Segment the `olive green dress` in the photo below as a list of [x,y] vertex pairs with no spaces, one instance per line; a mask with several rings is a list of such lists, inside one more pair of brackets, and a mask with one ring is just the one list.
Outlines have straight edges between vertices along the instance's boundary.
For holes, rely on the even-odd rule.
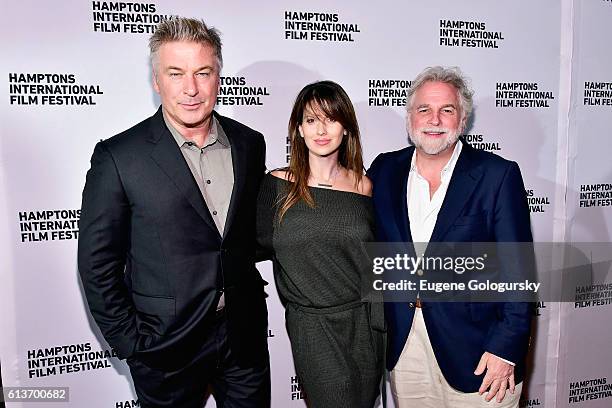
[[379,386],[383,372],[384,322],[381,304],[362,301],[362,286],[367,279],[364,274],[371,273],[371,262],[361,243],[374,240],[374,217],[371,198],[360,194],[321,188],[309,188],[316,204],[314,209],[301,201],[289,209],[279,224],[277,214],[279,204],[287,193],[289,182],[268,174],[263,180],[258,200],[257,228],[259,244],[273,253],[276,286],[286,308],[286,325],[292,348],[295,368],[310,408],[372,408],[379,393]]

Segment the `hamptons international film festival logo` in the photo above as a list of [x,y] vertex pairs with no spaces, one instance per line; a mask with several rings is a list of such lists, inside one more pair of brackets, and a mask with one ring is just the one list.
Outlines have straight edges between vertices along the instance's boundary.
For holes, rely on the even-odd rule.
[[526,189],[525,191],[526,193],[529,209],[532,214],[544,213],[548,211],[551,203],[549,195],[543,195],[538,193],[533,189]]
[[501,152],[500,141],[491,139],[488,135],[482,134],[463,134],[462,138],[471,146],[476,149],[483,150],[491,152]]
[[535,307],[533,309],[533,314],[535,317],[539,317],[542,316],[543,312],[545,312],[545,310],[542,310],[547,308],[546,303],[547,302],[540,301],[535,303]]
[[157,5],[153,3],[120,2],[102,1],[92,1],[92,17],[93,23],[92,27],[94,32],[109,33],[142,34],[150,34],[154,33],[158,24],[163,21],[177,17],[173,15],[157,14]]
[[51,241],[57,241],[78,239],[79,230],[78,227],[81,211],[80,209],[57,209],[53,210],[18,211],[19,231],[21,243],[33,243]]
[[[608,382],[608,377],[602,377],[600,378],[579,380],[579,381],[570,382],[568,389],[568,403],[571,404],[581,403],[587,401],[592,401],[606,399],[610,399],[612,396],[612,384]],[[612,405],[612,400],[608,400],[606,407]],[[600,403],[606,404],[605,400]]]
[[540,397],[533,398],[522,396],[521,396],[518,407],[521,408],[540,407],[544,405],[540,402]]
[[254,85],[243,76],[222,76],[220,79],[220,87],[217,99],[217,104],[223,106],[264,106],[264,102],[270,95],[269,91],[267,86]]
[[290,377],[289,381],[290,385],[290,397],[292,401],[295,400],[303,400],[304,398],[302,387],[298,376],[296,375]]
[[551,108],[551,104],[555,97],[552,91],[545,89],[538,82],[497,82],[495,90],[495,106],[499,108]]
[[41,348],[33,349],[27,351],[27,372],[29,378],[41,378],[45,377],[78,373],[95,370],[111,368],[111,359],[118,359],[114,350],[110,349],[104,349],[94,350],[90,342],[85,343],[61,345]]
[[400,79],[368,79],[368,106],[381,107],[405,107],[407,93],[412,81]]
[[140,403],[138,399],[134,400],[135,399],[127,399],[125,400],[120,400],[115,402],[114,407],[115,408],[130,408],[141,407]]
[[593,184],[581,184],[579,190],[579,208],[599,208],[612,206],[612,184],[606,183],[595,183]]
[[284,11],[284,40],[291,40],[315,41],[330,42],[355,42],[361,32],[359,25],[354,22],[348,22],[341,19],[338,13],[330,13],[314,11]]
[[603,106],[612,107],[612,82],[600,82],[588,81],[584,82],[583,97],[583,106]]
[[612,305],[612,283],[597,283],[599,284],[580,285],[576,287],[574,307],[577,308],[588,308]]
[[447,47],[481,48],[494,49],[498,49],[505,39],[503,33],[500,31],[491,30],[484,21],[467,21],[459,20],[441,19],[439,22],[439,45]]
[[9,92],[9,101],[11,105],[22,105],[67,106],[85,106],[96,105],[98,95],[104,94],[99,84],[80,84],[75,73],[27,73],[9,72],[8,76]]

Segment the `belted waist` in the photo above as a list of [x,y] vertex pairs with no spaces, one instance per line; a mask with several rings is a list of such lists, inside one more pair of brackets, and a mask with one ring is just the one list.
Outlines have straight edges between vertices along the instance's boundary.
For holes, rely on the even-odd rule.
[[326,314],[332,314],[354,309],[367,304],[366,302],[363,302],[360,300],[355,301],[339,305],[326,307],[319,307],[305,306],[299,305],[295,303],[288,303],[288,306],[290,306],[296,310],[302,312],[309,314],[323,315]]

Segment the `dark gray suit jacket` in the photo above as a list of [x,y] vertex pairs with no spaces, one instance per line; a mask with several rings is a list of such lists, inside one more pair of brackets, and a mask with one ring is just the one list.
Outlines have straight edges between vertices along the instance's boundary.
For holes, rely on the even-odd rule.
[[265,169],[265,142],[261,134],[233,120],[214,113],[230,141],[235,181],[223,237],[218,231],[184,157],[164,122],[161,107],[156,114],[124,132],[97,144],[92,157],[83,196],[78,253],[78,266],[90,310],[105,338],[121,358],[134,357],[154,367],[177,367],[187,363],[201,348],[203,336],[208,336],[222,287],[225,291],[230,344],[240,359],[251,361],[267,357],[267,314],[263,281],[255,267],[255,217],[257,192]]

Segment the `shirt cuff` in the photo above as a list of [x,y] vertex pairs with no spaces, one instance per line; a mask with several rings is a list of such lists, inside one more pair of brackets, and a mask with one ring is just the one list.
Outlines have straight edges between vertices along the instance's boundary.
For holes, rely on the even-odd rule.
[[508,360],[502,358],[492,353],[489,353],[492,355],[509,364],[513,366],[517,365],[515,363]]

